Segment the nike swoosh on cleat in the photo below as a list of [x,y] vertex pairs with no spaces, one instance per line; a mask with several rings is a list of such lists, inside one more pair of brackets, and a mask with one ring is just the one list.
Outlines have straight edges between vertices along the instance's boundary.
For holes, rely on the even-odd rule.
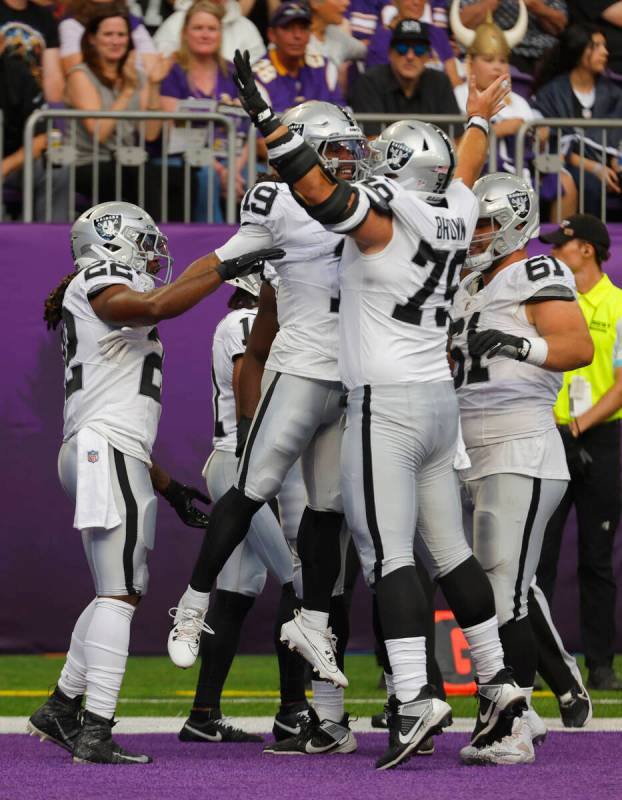
[[406,737],[404,737],[400,730],[398,734],[399,741],[402,745],[406,745],[410,743],[423,724],[423,719],[422,716],[412,728],[411,728]]
[[131,756],[119,753],[115,753],[116,756],[125,760],[137,763],[147,763],[144,756]]
[[479,719],[483,724],[487,724],[489,721],[493,712],[495,706],[493,702],[491,702],[488,710],[485,714],[481,712],[480,708],[479,715]]
[[292,734],[293,735],[298,735],[300,732],[300,726],[291,727],[275,719],[275,725],[279,728]]
[[311,742],[307,742],[305,746],[305,752],[312,754],[318,754],[323,753],[332,748],[336,742],[330,745],[326,746],[318,747],[314,746]]
[[202,738],[208,741],[217,742],[221,742],[223,737],[220,731],[218,731],[213,735],[205,733],[196,729],[189,725],[184,725],[185,729]]

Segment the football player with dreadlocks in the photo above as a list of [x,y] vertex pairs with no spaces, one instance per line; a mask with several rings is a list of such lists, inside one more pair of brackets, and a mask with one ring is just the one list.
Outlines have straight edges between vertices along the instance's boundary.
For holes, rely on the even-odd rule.
[[[562,384],[563,372],[590,364],[594,347],[577,301],[574,278],[568,266],[552,256],[527,257],[526,245],[539,231],[538,201],[533,190],[523,179],[503,172],[480,177],[473,189],[479,205],[477,225],[465,264],[470,273],[460,285],[451,312],[451,349],[463,436],[471,466],[459,472],[473,504],[473,551],[487,573],[493,587],[500,635],[507,664],[512,664],[516,680],[530,703],[538,656],[528,613],[528,592],[538,564],[546,525],[563,497],[569,478],[564,449],[552,410]],[[514,763],[531,743],[543,741],[547,729],[531,707],[513,725],[507,736],[490,747],[464,747],[463,760],[479,762]]]
[[[174,283],[169,284],[172,265],[166,237],[140,207],[124,202],[106,202],[89,209],[76,220],[70,232],[75,271],[64,279],[46,300],[44,318],[52,329],[62,322],[65,385],[64,434],[58,461],[59,478],[65,491],[75,502],[74,526],[81,531],[82,541],[97,595],[82,612],[73,629],[69,651],[53,695],[29,718],[29,732],[69,750],[76,762],[119,764],[146,764],[151,757],[126,751],[112,739],[113,719],[127,659],[132,617],[148,583],[147,554],[154,547],[156,512],[155,486],[170,502],[186,522],[204,527],[208,519],[192,506],[192,499],[208,499],[202,494],[174,482],[150,461],[160,415],[163,350],[155,324],[184,313],[217,289],[226,280],[260,270],[266,258],[279,258],[284,253],[274,249],[222,261],[212,253],[195,261]],[[84,717],[80,708],[86,695]]]

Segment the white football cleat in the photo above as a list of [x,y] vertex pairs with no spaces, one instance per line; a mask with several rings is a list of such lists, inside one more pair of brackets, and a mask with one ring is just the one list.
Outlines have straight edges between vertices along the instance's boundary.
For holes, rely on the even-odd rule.
[[534,762],[535,756],[529,724],[523,715],[513,720],[511,733],[499,741],[480,747],[469,745],[461,749],[460,756],[464,763],[475,765],[498,764],[511,765]]
[[320,679],[324,679],[332,683],[336,686],[346,688],[348,684],[348,680],[338,667],[335,658],[335,648],[336,638],[329,627],[324,631],[316,630],[305,625],[299,610],[295,610],[293,619],[281,626],[280,641],[288,644],[290,650],[294,650],[310,663]]
[[196,608],[185,607],[181,606],[169,609],[169,614],[174,620],[174,625],[168,636],[168,651],[171,661],[180,668],[190,668],[195,662],[199,652],[201,632],[211,634],[215,632],[203,621],[207,610]]
[[534,709],[531,706],[528,710],[523,712],[522,717],[527,723],[530,730],[532,741],[534,745],[539,746],[543,744],[547,736],[548,730],[545,724]]

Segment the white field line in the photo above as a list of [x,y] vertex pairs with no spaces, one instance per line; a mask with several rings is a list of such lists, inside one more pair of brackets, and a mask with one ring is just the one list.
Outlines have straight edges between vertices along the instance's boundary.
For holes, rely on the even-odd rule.
[[[115,729],[115,733],[134,734],[165,733],[177,734],[185,717],[178,717],[122,717]],[[622,732],[622,718],[603,718],[593,719],[586,729],[565,729],[558,718],[544,718],[544,722],[550,730],[561,731],[567,733],[594,732]],[[255,716],[251,717],[234,717],[235,724],[249,732],[266,733],[271,731],[274,720],[272,716]],[[0,716],[0,734],[25,733],[27,717],[14,717]],[[448,731],[458,733],[471,732],[474,720],[467,718],[455,718],[454,723]],[[373,732],[369,718],[350,721],[354,732]]]

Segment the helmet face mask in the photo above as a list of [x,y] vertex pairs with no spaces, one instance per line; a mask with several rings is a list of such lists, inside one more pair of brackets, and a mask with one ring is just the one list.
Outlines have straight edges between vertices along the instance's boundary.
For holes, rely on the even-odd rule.
[[[162,233],[149,214],[137,206],[121,201],[110,201],[93,207],[82,214],[74,223],[71,230],[71,245],[73,257],[78,269],[85,265],[80,262],[100,258],[109,259],[126,265],[137,272],[144,274],[144,289],[152,288],[155,281],[166,284],[170,281],[173,261],[168,249],[168,241],[166,235]],[[164,269],[164,275],[158,275]]]
[[525,247],[528,241],[539,234],[539,215],[537,198],[532,188],[525,181],[509,173],[497,173],[483,176],[474,184],[473,191],[479,201],[479,218],[475,234],[472,239],[465,266],[469,270],[485,271],[494,266],[497,261]]
[[324,168],[332,174],[349,181],[361,181],[370,174],[370,149],[366,137],[352,116],[344,109],[335,104],[323,101],[307,101],[291,109],[282,116],[282,122],[292,131],[301,135],[305,141],[316,150]]
[[437,195],[444,194],[452,179],[456,164],[455,151],[449,137],[435,125],[414,120],[394,122],[369,144],[372,152],[372,174],[389,176],[407,189],[427,194]]

